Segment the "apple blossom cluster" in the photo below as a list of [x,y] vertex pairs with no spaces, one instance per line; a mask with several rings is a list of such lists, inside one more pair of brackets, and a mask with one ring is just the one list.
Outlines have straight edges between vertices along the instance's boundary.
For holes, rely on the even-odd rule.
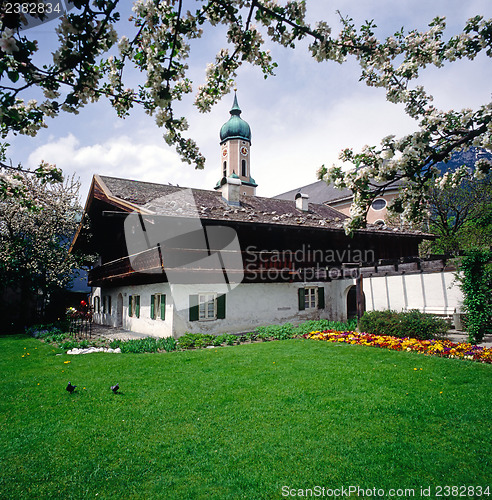
[[[108,99],[120,117],[126,117],[134,106],[140,106],[163,128],[165,141],[176,148],[184,161],[202,169],[205,161],[194,141],[183,136],[188,127],[186,119],[175,112],[175,103],[194,91],[188,63],[193,40],[202,36],[203,30],[223,26],[227,35],[223,47],[206,67],[205,81],[195,88],[195,105],[200,112],[206,112],[231,90],[239,68],[244,62],[258,67],[266,77],[273,75],[276,65],[265,45],[266,39],[293,49],[298,41],[308,38],[310,55],[318,61],[344,62],[350,57],[355,58],[361,69],[361,79],[369,86],[385,89],[387,101],[403,104],[406,113],[416,120],[416,132],[399,139],[392,137],[384,139],[379,146],[366,147],[359,154],[348,150],[342,152],[341,159],[352,164],[352,170],[347,171],[338,166],[320,171],[322,177],[354,192],[354,205],[347,231],[363,226],[372,200],[396,181],[405,181],[406,189],[392,202],[392,209],[405,217],[418,217],[425,213],[427,186],[439,184],[439,172],[435,164],[448,160],[453,152],[471,147],[492,149],[491,103],[474,110],[441,111],[433,106],[431,96],[416,81],[426,66],[440,67],[461,59],[474,59],[480,52],[492,56],[492,21],[478,15],[468,20],[462,32],[445,40],[446,19],[437,16],[425,31],[400,31],[382,40],[377,40],[375,23],[370,21],[357,28],[352,19],[340,16],[341,30],[337,33],[322,19],[310,26],[306,21],[306,0],[197,0],[195,10],[186,10],[184,0],[135,0],[131,19],[133,33],[116,33],[119,0],[94,0],[81,3],[61,19],[57,30],[59,45],[51,61],[39,66],[34,63],[39,44],[18,31],[22,18],[7,17],[0,6],[0,76],[11,82],[0,84],[0,131],[3,136],[10,132],[34,135],[45,123],[45,117],[56,117],[61,111],[77,113],[80,108],[103,97]],[[126,84],[125,68],[129,66],[137,67],[143,77],[137,86]],[[21,99],[33,87],[41,87],[45,100],[40,103]],[[482,162],[466,175],[484,176],[491,166]],[[455,183],[464,177],[458,174],[450,182]]]
[[30,197],[26,186],[24,182],[26,175],[32,175],[38,179],[43,184],[55,184],[63,181],[62,171],[54,165],[51,165],[46,162],[42,161],[38,167],[33,171],[24,169],[19,166],[17,167],[10,166],[3,163],[8,144],[4,143],[0,143],[0,202],[2,199],[15,198],[19,204],[25,208],[35,208],[35,200]]
[[[39,178],[21,172],[6,177],[15,177],[20,187],[24,190],[25,196],[35,204],[34,208],[27,209],[23,198],[12,196],[7,199],[0,197],[0,219],[2,223],[0,230],[0,278],[5,286],[11,283],[17,284],[27,279],[33,289],[47,294],[53,287],[66,286],[71,278],[71,271],[80,266],[79,257],[73,253],[67,254],[67,245],[80,223],[81,208],[78,203],[78,193],[79,183],[72,177],[61,183],[46,185]],[[43,165],[44,169],[50,170],[49,166]],[[6,174],[0,174],[0,179],[4,178]],[[2,230],[8,227],[8,231]]]
[[[345,28],[345,43],[357,48],[346,51],[357,56],[363,69],[361,77],[368,85],[386,88],[388,101],[405,104],[405,112],[418,121],[418,131],[396,141],[394,137],[382,139],[380,147],[366,147],[356,155],[350,150],[343,151],[339,159],[353,164],[352,169],[345,171],[338,167],[320,169],[319,176],[339,187],[351,189],[356,194],[351,213],[352,219],[347,222],[347,232],[365,225],[366,214],[373,200],[396,181],[405,181],[405,188],[389,206],[405,222],[422,219],[427,209],[426,196],[431,186],[458,186],[465,178],[484,176],[490,169],[489,162],[483,160],[476,164],[474,169],[461,168],[442,177],[435,165],[440,162],[449,160],[454,151],[464,150],[472,146],[483,149],[491,150],[491,103],[481,106],[478,110],[442,111],[432,106],[432,97],[419,85],[409,89],[409,82],[419,76],[419,70],[430,64],[440,67],[445,63],[464,57],[472,59],[482,50],[492,56],[492,23],[479,16],[468,20],[463,33],[444,43],[442,36],[445,27],[444,18],[436,18],[425,33],[413,31],[406,35],[402,32],[388,38],[385,43],[377,42],[373,36],[373,25],[369,22],[358,35],[350,20],[343,20]],[[403,55],[405,59],[397,66],[392,62]]]

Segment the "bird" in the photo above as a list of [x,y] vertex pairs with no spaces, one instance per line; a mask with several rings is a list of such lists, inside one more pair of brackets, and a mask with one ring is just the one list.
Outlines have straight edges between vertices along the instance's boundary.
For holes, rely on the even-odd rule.
[[114,394],[118,394],[117,393],[119,389],[119,384],[117,383],[116,385],[112,386],[111,385],[111,390],[112,390]]
[[72,394],[77,386],[71,384],[71,382],[69,381],[67,386],[66,389],[70,394]]

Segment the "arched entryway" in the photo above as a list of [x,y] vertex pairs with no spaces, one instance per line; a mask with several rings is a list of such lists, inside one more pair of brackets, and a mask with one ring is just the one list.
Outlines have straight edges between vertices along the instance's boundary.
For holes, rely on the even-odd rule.
[[[346,305],[347,319],[357,318],[357,289],[355,285],[352,285],[348,290],[346,298]],[[366,294],[362,293],[362,306],[361,317],[366,308],[365,295]]]
[[118,327],[122,327],[123,325],[123,297],[121,293],[119,293],[117,299],[116,320],[116,326]]

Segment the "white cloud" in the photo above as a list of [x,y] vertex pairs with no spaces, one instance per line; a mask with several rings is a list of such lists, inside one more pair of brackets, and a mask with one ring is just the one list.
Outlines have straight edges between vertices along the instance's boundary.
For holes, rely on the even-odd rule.
[[163,141],[146,143],[126,135],[111,138],[100,144],[93,144],[89,146],[82,146],[77,138],[72,133],[68,135],[51,141],[35,149],[28,157],[27,166],[34,167],[42,160],[54,163],[64,171],[65,175],[75,174],[80,177],[82,183],[81,196],[84,200],[88,191],[93,174],[135,179],[150,182],[179,184],[179,186],[212,188],[216,180],[212,172],[196,171],[190,166],[181,162],[177,154],[166,145]]

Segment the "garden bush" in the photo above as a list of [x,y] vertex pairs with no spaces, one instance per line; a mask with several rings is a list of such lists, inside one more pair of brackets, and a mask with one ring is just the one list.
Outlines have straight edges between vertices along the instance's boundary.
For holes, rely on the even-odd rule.
[[212,343],[213,337],[212,335],[208,335],[197,333],[189,333],[189,332],[178,338],[177,347],[181,349],[188,349],[196,347],[203,347]]
[[156,337],[147,337],[140,339],[132,339],[126,340],[116,339],[110,342],[109,347],[113,349],[120,348],[122,353],[134,353],[155,352],[163,350],[170,352],[176,350],[177,346],[177,341],[172,337],[154,338]]
[[62,335],[63,332],[59,325],[55,324],[49,324],[43,325],[42,323],[38,325],[34,325],[26,328],[26,333],[30,336],[37,338],[44,339],[48,337],[51,337],[55,335]]
[[223,344],[224,343],[226,343],[228,335],[226,334],[222,334],[215,337],[212,342],[212,345],[217,346],[219,346]]
[[233,345],[237,343],[238,341],[238,337],[235,335],[230,334],[228,335],[227,335],[225,340],[227,345]]
[[294,329],[293,325],[289,323],[286,323],[282,325],[271,325],[258,327],[255,331],[257,337],[262,339],[271,338],[278,340],[282,340],[292,338],[294,334]]
[[360,321],[359,326],[359,331],[376,335],[387,335],[401,338],[406,337],[411,337],[421,340],[425,340],[443,336],[447,333],[449,326],[445,320],[423,313],[418,310],[411,310],[404,312],[398,312],[390,310],[382,311],[366,311]]
[[464,299],[463,303],[466,314],[466,328],[470,342],[481,342],[485,335],[492,335],[492,251],[480,251],[476,250],[468,253],[462,260],[459,267],[461,274],[461,288],[464,294]]

